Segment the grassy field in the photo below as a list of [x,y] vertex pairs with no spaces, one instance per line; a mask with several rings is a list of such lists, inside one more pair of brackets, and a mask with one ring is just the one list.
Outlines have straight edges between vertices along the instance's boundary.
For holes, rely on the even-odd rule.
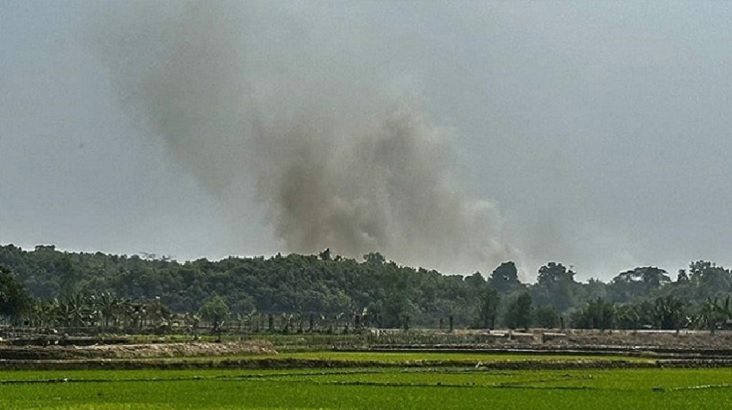
[[[685,369],[664,367],[667,363],[652,355],[572,354],[490,353],[475,351],[434,352],[404,351],[385,352],[365,351],[304,350],[302,346],[335,346],[346,340],[325,339],[313,341],[299,337],[279,340],[294,348],[279,349],[280,354],[231,354],[227,351],[218,356],[118,358],[65,359],[55,362],[79,364],[73,367],[88,370],[0,370],[0,409],[281,409],[351,408],[356,409],[462,409],[479,408],[584,409],[588,408],[611,409],[650,408],[668,409],[709,408],[732,408],[732,368]],[[51,361],[24,360],[29,369],[37,363],[48,366]],[[117,366],[117,370],[90,370],[115,366],[120,363],[129,363],[132,367]],[[6,361],[0,367],[13,368],[12,361]],[[567,366],[563,364],[593,364],[589,366]],[[121,370],[136,366],[146,370]],[[560,370],[546,363],[562,364]]]
[[33,371],[0,372],[0,409],[172,409],[309,408],[418,409],[433,408],[454,409],[477,408],[527,408],[538,409],[561,408],[664,408],[730,408],[732,404],[732,369],[655,369],[494,371],[469,367],[436,369],[426,368],[377,368],[358,369],[222,370]]

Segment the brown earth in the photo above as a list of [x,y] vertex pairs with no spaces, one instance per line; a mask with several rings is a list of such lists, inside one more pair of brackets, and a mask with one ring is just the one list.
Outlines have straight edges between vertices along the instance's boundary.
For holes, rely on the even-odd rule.
[[377,338],[366,350],[377,351],[467,351],[493,353],[561,354],[622,355],[667,358],[704,359],[732,359],[732,331],[718,331],[713,334],[707,331],[683,330],[679,331],[639,330],[635,331],[617,330],[606,331],[592,330],[535,330],[527,332],[520,332],[504,330],[491,331],[473,330],[462,330],[437,343],[430,342],[422,344],[385,342],[389,336],[381,339]]
[[220,356],[272,354],[277,353],[271,343],[259,341],[245,341],[232,343],[206,343],[200,342],[182,343],[123,344],[80,346],[59,346],[55,345],[47,346],[6,346],[0,347],[0,360],[65,360],[98,358],[109,359],[132,359],[155,358]]
[[[339,346],[338,350],[379,351],[442,352],[459,351],[517,354],[584,355],[616,355],[639,356],[654,359],[647,361],[586,359],[509,361],[489,362],[477,366],[492,369],[660,367],[732,367],[732,331],[719,331],[714,334],[703,331],[633,331],[537,330],[525,332],[461,330],[448,334],[436,331],[386,332],[380,336],[366,335],[359,343],[366,343],[359,346]],[[260,357],[256,355],[277,353],[272,343],[259,341],[243,341],[230,343],[206,343],[202,342],[178,343],[68,345],[26,346],[0,345],[0,369],[131,369],[154,368],[178,369],[197,368],[305,368],[411,366],[442,367],[451,366],[476,366],[476,363],[457,360],[415,361],[400,363]],[[433,340],[424,344],[404,343],[413,336],[417,339]],[[192,357],[210,357],[210,360],[202,359],[191,360]],[[303,343],[308,344],[305,336]]]
[[524,345],[528,344],[596,346],[600,345],[627,346],[697,347],[705,348],[720,347],[732,347],[732,331],[726,330],[720,330],[712,334],[708,331],[700,330],[681,330],[677,331],[653,330],[601,330],[555,329],[532,329],[527,332],[521,331],[497,330],[488,331],[484,330],[458,330],[454,332],[456,340],[462,338],[470,338],[480,340],[486,343],[494,343],[502,345]]

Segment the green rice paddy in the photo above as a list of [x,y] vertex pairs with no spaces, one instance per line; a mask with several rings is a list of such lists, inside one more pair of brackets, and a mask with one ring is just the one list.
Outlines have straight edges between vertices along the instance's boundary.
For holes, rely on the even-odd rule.
[[152,370],[0,371],[0,409],[235,409],[244,408],[263,409],[282,408],[295,409],[336,408],[372,409],[463,409],[470,408],[593,409],[678,408],[732,408],[732,369],[673,369],[551,370],[493,370],[472,367],[430,368],[370,367],[351,369],[223,370]]

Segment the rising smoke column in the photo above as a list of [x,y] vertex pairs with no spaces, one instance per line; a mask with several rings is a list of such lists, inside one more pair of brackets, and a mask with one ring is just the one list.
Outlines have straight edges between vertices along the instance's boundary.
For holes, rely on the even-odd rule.
[[138,115],[175,157],[236,218],[237,210],[251,205],[247,200],[252,189],[256,199],[265,209],[274,234],[289,252],[313,253],[329,247],[334,253],[354,257],[376,250],[399,262],[451,271],[487,270],[516,254],[501,240],[501,217],[492,203],[474,199],[461,187],[454,175],[455,160],[448,143],[447,131],[434,125],[415,100],[389,89],[388,74],[368,74],[380,68],[356,66],[338,48],[332,49],[316,35],[309,35],[307,25],[297,20],[297,14],[268,11],[267,3],[201,3],[191,3],[176,14],[165,8],[156,12],[143,6],[126,17],[115,14],[116,24],[105,24],[100,51],[127,108]]

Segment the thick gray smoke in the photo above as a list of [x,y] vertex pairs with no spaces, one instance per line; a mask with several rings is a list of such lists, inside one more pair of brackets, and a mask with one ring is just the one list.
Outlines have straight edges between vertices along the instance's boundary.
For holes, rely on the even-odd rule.
[[189,169],[208,192],[220,200],[242,235],[248,235],[238,210],[252,205],[251,196],[264,208],[274,235],[288,251],[310,253],[329,248],[335,253],[357,258],[373,250],[401,263],[425,266],[453,272],[486,271],[505,259],[517,257],[501,238],[501,216],[491,203],[472,198],[456,179],[449,130],[437,127],[420,109],[418,90],[412,89],[404,74],[380,69],[378,58],[370,61],[358,33],[330,32],[329,23],[319,28],[315,9],[265,3],[195,3],[184,6],[154,2],[118,11],[103,21],[99,43],[102,56],[125,107],[161,139],[177,161]]

